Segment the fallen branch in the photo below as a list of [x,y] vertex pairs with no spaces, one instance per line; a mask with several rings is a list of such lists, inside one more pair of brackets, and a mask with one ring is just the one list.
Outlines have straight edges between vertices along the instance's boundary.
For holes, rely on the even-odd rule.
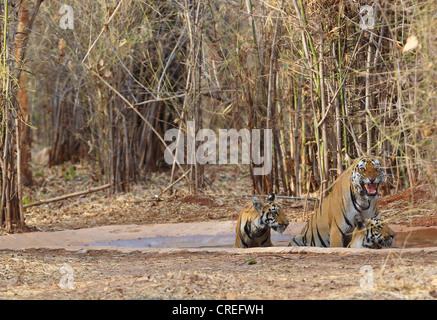
[[[282,199],[303,200],[316,201],[320,200],[316,198],[300,197],[282,196],[277,195],[274,197]],[[240,196],[247,197],[252,197],[256,196],[261,197],[268,197],[268,195],[250,195],[244,194]]]
[[94,187],[87,190],[77,192],[53,198],[44,200],[42,200],[32,203],[24,205],[23,206],[24,209],[27,208],[40,205],[58,201],[66,199],[73,197],[82,195],[95,192],[109,188],[113,185],[110,184],[106,184],[98,187]]
[[180,177],[175,181],[173,182],[163,190],[159,193],[159,196],[163,194],[178,182],[184,178],[189,172],[190,174],[191,168],[188,170]]

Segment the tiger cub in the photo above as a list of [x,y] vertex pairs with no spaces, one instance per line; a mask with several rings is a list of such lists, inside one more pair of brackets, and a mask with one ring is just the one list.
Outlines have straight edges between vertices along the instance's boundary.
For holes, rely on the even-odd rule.
[[368,219],[361,217],[363,216],[357,215],[354,220],[355,226],[350,243],[348,245],[349,248],[363,248],[380,249],[384,247],[390,247],[392,244],[395,236],[395,232],[389,227],[387,223],[375,218]]
[[237,223],[236,232],[236,238],[234,247],[238,248],[261,247],[265,247],[272,246],[271,237],[271,228],[281,234],[288,226],[289,222],[279,206],[275,201],[275,194],[271,193],[266,202],[261,201],[258,197],[252,197],[252,203],[241,210]]

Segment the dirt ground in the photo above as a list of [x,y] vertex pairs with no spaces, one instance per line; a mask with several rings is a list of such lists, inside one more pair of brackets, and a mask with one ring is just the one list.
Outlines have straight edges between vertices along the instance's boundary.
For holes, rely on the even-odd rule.
[[437,271],[436,266],[437,252],[420,251],[406,254],[371,253],[355,254],[316,254],[312,253],[300,254],[237,254],[208,252],[146,253],[90,250],[82,253],[60,250],[31,249],[23,251],[0,251],[0,258],[4,261],[0,277],[0,298],[6,299],[227,299],[437,299]]
[[[378,250],[360,253],[268,252],[254,252],[250,250],[241,252],[221,252],[180,250],[173,253],[108,250],[77,250],[25,249],[25,250],[0,250],[0,299],[269,299],[437,299],[437,250]],[[131,185],[128,192],[112,195],[102,192],[30,208],[26,212],[26,222],[30,231],[47,231],[68,230],[107,225],[172,223],[202,221],[236,221],[239,211],[250,199],[250,178],[242,169],[236,166],[213,172],[208,177],[209,187],[204,194],[193,196],[177,184],[171,194],[158,195],[168,184],[168,174],[153,175],[145,185]],[[416,188],[381,197],[380,210],[383,217],[393,223],[415,226],[437,226],[436,200],[424,183]],[[70,169],[60,167],[42,170],[36,187],[26,190],[30,202],[88,188],[97,185],[87,168],[75,165],[75,178],[71,179],[64,174]],[[310,201],[280,200],[290,221],[306,221],[315,204]]]

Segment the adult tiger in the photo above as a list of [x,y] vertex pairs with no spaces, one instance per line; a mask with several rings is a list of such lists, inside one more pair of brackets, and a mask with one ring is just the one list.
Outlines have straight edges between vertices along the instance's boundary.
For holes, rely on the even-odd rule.
[[288,246],[306,246],[329,247],[346,247],[350,241],[352,232],[355,228],[354,219],[358,214],[365,218],[374,218],[378,216],[377,206],[378,192],[378,188],[381,183],[385,181],[386,175],[382,169],[379,160],[374,157],[366,156],[355,159],[348,155],[348,161],[352,163],[348,169],[344,171],[334,183],[328,196],[323,199],[321,204],[317,210],[303,228],[300,234],[293,237]]
[[280,207],[275,201],[275,194],[271,193],[266,202],[261,201],[258,197],[252,197],[252,203],[241,210],[237,223],[236,232],[236,238],[234,247],[238,248],[261,247],[265,247],[272,246],[271,237],[271,228],[280,233],[281,233],[285,230],[289,223],[286,217],[283,213]]
[[387,223],[379,219],[372,218],[368,219],[364,218],[359,215],[357,215],[354,220],[356,226],[353,232],[351,241],[348,245],[349,248],[363,248],[380,249],[384,247],[390,247],[392,244],[394,239],[395,233],[388,225]]

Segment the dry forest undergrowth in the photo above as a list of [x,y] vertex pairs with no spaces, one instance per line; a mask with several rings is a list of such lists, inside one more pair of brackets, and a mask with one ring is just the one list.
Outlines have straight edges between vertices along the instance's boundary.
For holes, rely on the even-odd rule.
[[[437,295],[437,272],[435,268],[436,251],[420,251],[399,253],[325,254],[312,253],[256,254],[180,251],[173,253],[120,252],[115,250],[75,250],[27,249],[18,251],[4,250],[0,251],[3,267],[0,271],[0,298],[5,299],[251,299],[435,299]],[[27,209],[26,222],[31,230],[50,231],[90,227],[114,224],[139,224],[218,220],[236,220],[239,210],[250,198],[241,195],[250,193],[251,183],[248,172],[237,166],[209,167],[207,175],[210,186],[202,195],[189,195],[183,182],[175,186],[173,195],[164,195],[153,201],[154,196],[168,185],[168,173],[152,174],[144,185],[131,185],[131,192],[108,196],[102,191]],[[32,202],[98,186],[93,177],[93,169],[86,165],[76,164],[36,169],[35,180],[38,186],[26,191],[28,201]],[[393,222],[416,225],[437,225],[435,201],[427,190],[426,183],[414,189],[383,197],[381,201],[381,212]],[[301,221],[306,219],[313,209],[313,204],[309,201],[306,209],[304,201],[283,200],[283,205],[291,221]],[[363,265],[373,268],[375,278],[373,288],[364,290],[361,286]],[[65,289],[60,284],[66,267],[74,274],[73,287]],[[246,258],[256,259],[257,264],[248,264]]]
[[[105,190],[26,209],[26,223],[30,230],[49,231],[84,228],[118,224],[144,224],[190,222],[217,220],[237,220],[239,210],[252,198],[246,195],[251,194],[251,182],[248,169],[237,165],[209,166],[206,170],[207,182],[209,186],[202,194],[190,195],[184,180],[173,186],[173,194],[167,192],[157,197],[169,184],[169,172],[153,173],[144,184],[131,184],[129,192],[112,195]],[[25,204],[99,186],[93,168],[83,163],[72,164],[67,163],[61,166],[45,167],[34,165],[35,186],[26,190],[24,200]],[[404,190],[397,193],[381,197],[379,208],[383,217],[393,223],[399,223],[416,226],[424,226],[437,225],[437,204],[426,183],[420,183],[411,190]],[[314,201],[282,199],[280,201],[290,221],[306,221],[314,208]],[[318,197],[318,193],[309,194],[309,197]]]

